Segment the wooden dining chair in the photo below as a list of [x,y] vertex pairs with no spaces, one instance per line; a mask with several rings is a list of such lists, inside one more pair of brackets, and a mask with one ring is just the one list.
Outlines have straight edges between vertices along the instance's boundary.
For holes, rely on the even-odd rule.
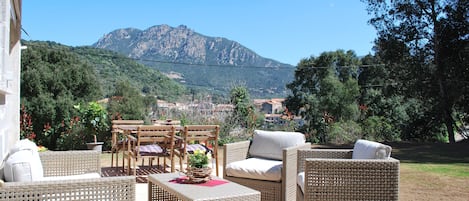
[[175,127],[170,125],[163,125],[159,126],[149,125],[142,125],[138,127],[137,132],[135,136],[132,134],[128,134],[127,149],[124,154],[127,159],[127,173],[130,174],[131,164],[133,164],[133,172],[136,176],[136,165],[139,160],[142,160],[142,165],[144,159],[149,159],[151,166],[153,161],[156,157],[159,166],[159,158],[163,157],[164,161],[163,165],[163,169],[165,172],[166,164],[166,158],[169,158],[171,162],[171,172],[174,172],[173,152],[175,131]]
[[[111,138],[111,167],[113,167],[114,163],[114,154],[116,159],[115,166],[118,167],[118,162],[119,152],[125,150],[126,140],[125,131],[135,130],[135,132],[138,125],[143,125],[145,121],[141,120],[112,120],[111,123],[112,123],[111,132],[112,137]],[[122,160],[122,167],[124,167],[124,157]]]
[[217,125],[186,125],[183,129],[181,138],[182,140],[181,147],[175,151],[175,156],[179,156],[179,164],[182,172],[183,168],[183,163],[187,163],[187,154],[193,154],[195,150],[200,150],[206,153],[212,155],[212,160],[215,159],[216,167],[216,175],[218,176],[219,172],[218,168],[219,164],[218,157],[218,148],[219,126]]

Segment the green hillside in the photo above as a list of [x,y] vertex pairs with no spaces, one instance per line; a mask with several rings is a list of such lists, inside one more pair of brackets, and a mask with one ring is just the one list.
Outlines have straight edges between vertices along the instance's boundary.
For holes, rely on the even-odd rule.
[[[117,53],[107,50],[90,47],[72,47],[63,45],[53,42],[27,41],[23,41],[24,46],[25,44],[29,48],[22,54],[29,54],[36,51],[61,51],[73,56],[79,58],[80,62],[90,66],[94,71],[102,93],[102,98],[108,97],[114,90],[116,84],[120,81],[129,81],[131,85],[139,90],[146,95],[155,95],[160,99],[172,101],[176,100],[181,95],[186,91],[182,85],[174,81],[158,71],[136,62],[133,60]],[[23,57],[25,60],[31,57]]]

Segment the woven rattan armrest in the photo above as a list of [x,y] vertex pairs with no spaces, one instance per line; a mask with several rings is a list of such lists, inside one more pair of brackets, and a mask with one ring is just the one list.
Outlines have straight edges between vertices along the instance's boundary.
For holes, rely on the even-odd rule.
[[224,163],[223,167],[230,163],[243,160],[247,158],[249,149],[250,141],[243,141],[239,142],[226,144],[224,146]]
[[297,156],[298,150],[311,148],[311,144],[309,143],[304,143],[306,144],[299,145],[292,147],[283,149],[283,161],[282,159],[283,164],[282,169],[283,169],[282,174],[282,200],[295,200],[296,192],[296,187],[297,181],[296,183],[297,171],[297,165],[296,167],[298,157]]
[[307,148],[309,149],[302,149],[298,150],[297,157],[298,157],[297,166],[298,167],[297,172],[304,172],[305,165],[304,161],[308,158],[317,158],[338,159],[351,159],[353,151],[352,149],[313,149]]

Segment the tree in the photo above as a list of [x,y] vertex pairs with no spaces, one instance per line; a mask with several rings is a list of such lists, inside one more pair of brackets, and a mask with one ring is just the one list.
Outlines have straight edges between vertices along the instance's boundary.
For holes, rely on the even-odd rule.
[[242,85],[235,85],[231,88],[230,93],[230,102],[234,107],[233,112],[228,116],[224,120],[220,129],[220,139],[223,139],[220,143],[224,143],[241,140],[244,140],[252,136],[252,131],[257,128],[263,120],[263,116],[261,116],[259,112],[257,112],[253,104],[250,100],[250,95],[246,87]]
[[312,135],[312,141],[319,141],[324,142],[328,141],[327,136],[328,127],[335,122],[342,121],[354,120],[358,118],[358,103],[359,89],[357,80],[358,74],[357,68],[360,61],[353,51],[348,51],[338,50],[334,52],[325,52],[316,58],[312,56],[307,59],[302,59],[299,63],[295,72],[295,79],[286,86],[291,90],[291,95],[288,96],[285,102],[289,111],[304,118],[306,122],[302,129],[303,132]]
[[[26,111],[31,115],[32,126],[36,135],[36,141],[40,144],[46,146],[50,149],[54,150],[61,132],[55,131],[62,126],[64,120],[73,118],[75,112],[72,106],[78,103],[91,101],[96,99],[101,96],[101,90],[94,74],[93,69],[88,63],[84,62],[75,54],[71,53],[68,47],[64,47],[51,42],[46,43],[37,43],[22,52],[21,79],[21,101],[24,106]],[[27,45],[30,43],[26,42],[23,44]]]
[[143,96],[141,95],[139,91],[131,86],[129,81],[121,81],[116,84],[115,90],[110,98],[108,108],[108,113],[111,117],[111,119],[124,119],[128,120],[135,119],[145,119],[146,115],[145,114],[146,109],[145,100]]
[[398,0],[394,1],[372,0],[361,0],[367,3],[367,10],[373,17],[369,22],[378,30],[378,38],[376,42],[377,56],[389,67],[390,77],[398,83],[393,89],[407,98],[415,98],[425,101],[426,110],[424,116],[432,129],[438,133],[438,127],[444,125],[450,142],[455,142],[454,133],[455,120],[453,115],[462,111],[468,111],[467,98],[463,95],[468,93],[469,70],[468,65],[468,50],[469,28],[468,12],[469,2],[465,0],[436,1],[432,0]]
[[360,92],[360,101],[359,99],[361,117],[360,115],[361,126],[363,127],[363,137],[372,140],[381,140],[394,141],[402,139],[418,138],[418,136],[408,134],[416,132],[412,127],[413,123],[410,119],[418,119],[422,117],[421,110],[422,103],[412,98],[407,98],[402,95],[402,90],[396,90],[395,86],[401,84],[396,82],[396,80],[391,78],[389,69],[384,65],[380,64],[381,62],[377,56],[367,55],[361,59],[362,65],[362,69],[359,76],[358,81],[361,87]]
[[250,128],[254,127],[255,121],[256,120],[253,121],[254,110],[254,106],[253,105],[250,101],[250,96],[248,90],[243,86],[236,86],[231,89],[230,94],[230,101],[235,107],[232,116],[233,119],[236,119],[241,126],[249,129]]

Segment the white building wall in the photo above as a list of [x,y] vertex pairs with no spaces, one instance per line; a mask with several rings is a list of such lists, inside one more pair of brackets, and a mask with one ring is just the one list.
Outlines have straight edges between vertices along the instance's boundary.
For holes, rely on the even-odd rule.
[[16,12],[21,12],[21,0],[0,0],[0,158],[4,159],[8,153],[9,149],[15,142],[19,140],[20,132],[19,124],[20,106],[20,67],[21,47],[20,40],[21,14]]

